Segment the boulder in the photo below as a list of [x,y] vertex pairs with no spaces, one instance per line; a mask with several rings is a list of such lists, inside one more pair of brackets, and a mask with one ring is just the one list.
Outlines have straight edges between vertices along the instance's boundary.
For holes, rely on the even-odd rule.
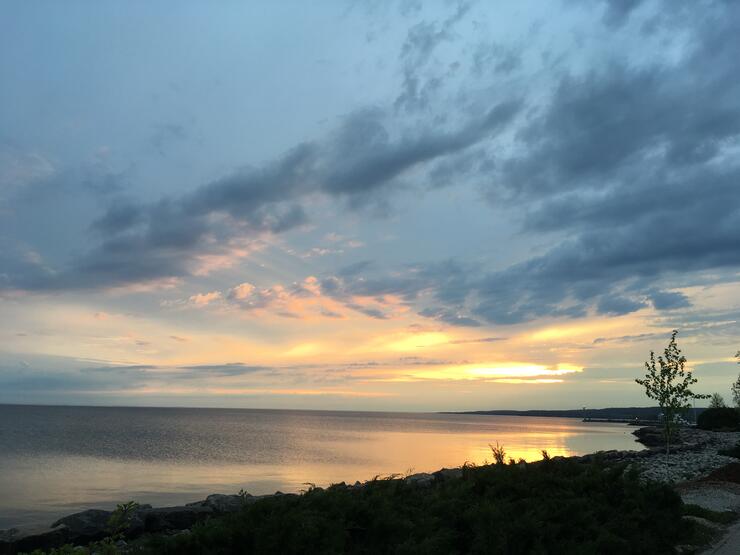
[[427,473],[418,473],[406,477],[404,481],[407,484],[411,485],[426,486],[430,485],[434,480],[434,475]]
[[147,532],[157,532],[171,530],[179,530],[190,528],[195,524],[206,519],[215,514],[214,510],[208,506],[179,506],[149,509],[143,510],[137,513],[136,517],[140,518],[143,522],[143,529]]
[[216,513],[221,514],[239,511],[247,504],[249,504],[250,500],[253,496],[249,494],[239,495],[211,494],[205,500],[187,504],[188,507],[194,506],[211,508]]
[[62,525],[66,526],[70,536],[70,540],[74,543],[85,543],[102,539],[109,535],[108,522],[112,512],[98,509],[89,509],[62,518],[53,523],[50,527],[55,528]]
[[463,472],[461,468],[453,468],[449,469],[447,468],[443,468],[433,473],[434,477],[439,480],[456,479],[461,478]]
[[649,426],[647,427],[639,428],[631,433],[637,437],[637,441],[648,447],[657,447],[664,446],[665,443],[663,435],[663,431],[659,428],[654,426]]

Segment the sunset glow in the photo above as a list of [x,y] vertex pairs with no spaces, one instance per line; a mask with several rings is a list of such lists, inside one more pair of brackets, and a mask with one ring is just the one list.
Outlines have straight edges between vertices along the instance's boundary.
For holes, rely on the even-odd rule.
[[[740,333],[740,220],[737,98],[737,33],[727,27],[737,8],[717,4],[696,19],[681,15],[664,22],[656,3],[538,3],[505,3],[495,7],[462,1],[339,4],[194,6],[176,14],[154,5],[127,6],[125,17],[108,5],[96,6],[95,27],[80,33],[80,22],[92,20],[80,6],[47,5],[45,17],[20,2],[0,36],[3,78],[0,112],[0,402],[426,411],[643,404],[643,392],[634,382],[651,350],[660,352],[674,328],[703,392],[729,393]],[[712,38],[717,27],[724,31],[721,53]],[[162,34],[161,21],[180,32]],[[121,36],[115,48],[101,48]]]

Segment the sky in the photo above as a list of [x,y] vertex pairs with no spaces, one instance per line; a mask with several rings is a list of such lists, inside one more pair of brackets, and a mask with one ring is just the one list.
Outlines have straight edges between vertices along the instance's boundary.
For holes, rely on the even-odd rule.
[[0,403],[28,403],[415,411],[630,406],[651,404],[633,378],[642,376],[650,350],[663,351],[673,329],[697,381],[695,392],[730,394],[740,337],[740,4],[729,0],[519,0],[515,2],[382,0],[308,2],[82,1],[3,2],[0,17]]

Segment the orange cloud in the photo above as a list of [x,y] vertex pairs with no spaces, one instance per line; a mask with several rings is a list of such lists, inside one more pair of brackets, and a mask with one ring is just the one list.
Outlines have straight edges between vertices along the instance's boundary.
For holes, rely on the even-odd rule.
[[197,307],[202,307],[206,306],[212,302],[218,300],[222,298],[221,292],[217,291],[212,291],[212,292],[201,294],[197,294],[192,296],[188,299],[190,303]]

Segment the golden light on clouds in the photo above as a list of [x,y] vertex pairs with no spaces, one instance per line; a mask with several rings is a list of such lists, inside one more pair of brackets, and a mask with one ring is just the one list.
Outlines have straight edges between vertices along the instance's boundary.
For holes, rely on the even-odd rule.
[[526,335],[526,339],[537,342],[561,341],[591,339],[601,335],[620,330],[628,329],[632,326],[639,325],[642,321],[642,317],[633,313],[627,315],[605,319],[603,318],[592,318],[571,324],[567,323],[542,328]]
[[399,352],[405,352],[447,344],[450,342],[450,338],[446,333],[440,332],[426,332],[422,333],[417,333],[409,334],[401,338],[391,340],[385,345],[388,350]]
[[495,381],[503,383],[558,383],[562,381],[561,376],[583,372],[583,367],[567,364],[558,364],[554,366],[549,366],[541,364],[517,363],[497,363],[493,364],[485,364],[457,365],[438,368],[426,368],[418,370],[410,370],[392,381],[417,380],[440,380],[459,381],[472,380]]

